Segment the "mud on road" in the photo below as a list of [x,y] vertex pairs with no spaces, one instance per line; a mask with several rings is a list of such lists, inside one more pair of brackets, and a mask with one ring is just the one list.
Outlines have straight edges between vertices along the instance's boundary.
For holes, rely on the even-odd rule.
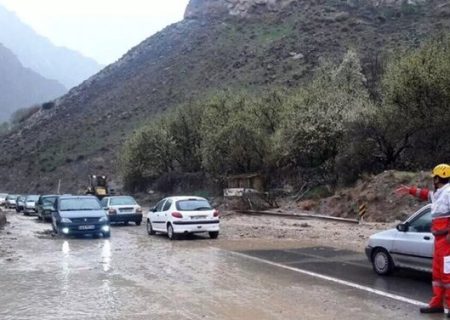
[[[244,249],[302,247],[333,242],[342,234],[355,232],[356,239],[348,242],[349,247],[361,248],[366,233],[372,233],[383,226],[369,225],[355,231],[356,226],[327,224],[319,221],[295,221],[287,219],[235,216],[226,216],[223,221],[220,240],[211,240],[206,237],[196,236],[180,241],[171,242],[164,236],[147,236],[144,226],[113,226],[111,239],[99,239],[85,238],[79,239],[52,237],[49,225],[35,219],[10,213],[7,219],[12,222],[0,234],[0,320],[25,319],[232,319],[377,319],[396,319],[400,317],[419,318],[416,307],[371,294],[260,263],[233,253]],[[329,235],[326,239],[312,237],[323,232]]]

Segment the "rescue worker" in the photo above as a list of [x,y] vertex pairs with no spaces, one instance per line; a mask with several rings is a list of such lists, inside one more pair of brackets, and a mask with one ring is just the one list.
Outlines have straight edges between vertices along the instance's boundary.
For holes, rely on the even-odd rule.
[[[432,173],[433,183],[435,188],[434,192],[427,189],[420,189],[416,187],[412,187],[402,186],[396,190],[397,194],[410,194],[423,200],[432,202],[431,210],[432,218],[432,223],[431,230],[435,238],[434,245],[434,252],[432,264],[432,280],[433,296],[428,306],[420,309],[421,313],[444,313],[444,300],[448,308],[450,308],[450,207],[450,186],[449,182],[450,176],[450,165],[446,164],[440,164],[433,169]],[[448,256],[448,263],[447,267],[443,267],[446,261]],[[450,313],[446,316],[450,319]]]

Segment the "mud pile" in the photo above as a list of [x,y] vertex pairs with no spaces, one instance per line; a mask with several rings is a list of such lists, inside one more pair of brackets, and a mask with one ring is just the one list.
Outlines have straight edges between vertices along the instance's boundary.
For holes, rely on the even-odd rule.
[[[338,190],[333,196],[317,201],[311,207],[311,201],[307,202],[310,209],[323,214],[334,216],[349,218],[357,218],[360,205],[365,204],[367,209],[363,220],[375,222],[392,222],[398,220],[402,220],[418,209],[426,204],[413,197],[408,195],[399,198],[393,191],[401,185],[415,186],[431,188],[431,179],[428,172],[421,172],[417,173],[393,171],[387,171],[379,175],[366,177],[357,182],[353,188],[349,188]],[[299,202],[298,206],[305,209],[305,202]]]
[[5,213],[4,214],[1,210],[0,213],[0,229],[3,228],[3,227],[7,222],[6,216]]

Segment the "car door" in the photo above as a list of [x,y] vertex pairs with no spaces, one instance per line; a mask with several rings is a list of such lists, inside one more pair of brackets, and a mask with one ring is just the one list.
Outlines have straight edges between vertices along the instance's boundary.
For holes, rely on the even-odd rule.
[[170,213],[170,209],[172,205],[173,201],[172,199],[167,199],[161,211],[160,216],[161,221],[165,222],[164,223],[164,229],[166,229],[167,222],[171,221],[170,218],[171,217]]
[[166,201],[166,199],[164,199],[159,202],[155,206],[154,210],[149,212],[150,216],[150,220],[152,224],[153,229],[157,231],[166,231],[165,224],[164,220],[161,219],[161,212]]
[[431,232],[431,207],[426,207],[410,221],[408,223],[408,230],[405,232],[398,231],[398,234],[393,244],[392,254],[397,263],[402,266],[411,267],[417,269],[426,270],[430,270],[433,255],[434,237]]

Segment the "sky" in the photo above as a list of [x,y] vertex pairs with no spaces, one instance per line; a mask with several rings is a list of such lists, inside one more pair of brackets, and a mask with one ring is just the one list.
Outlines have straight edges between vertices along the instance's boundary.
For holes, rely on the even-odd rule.
[[108,64],[114,62],[130,49],[153,34],[161,30],[168,25],[182,20],[184,12],[189,0],[0,0],[0,4],[12,11],[24,22],[33,28],[37,33],[48,38],[56,45],[76,50],[89,57],[93,58],[102,64]]

